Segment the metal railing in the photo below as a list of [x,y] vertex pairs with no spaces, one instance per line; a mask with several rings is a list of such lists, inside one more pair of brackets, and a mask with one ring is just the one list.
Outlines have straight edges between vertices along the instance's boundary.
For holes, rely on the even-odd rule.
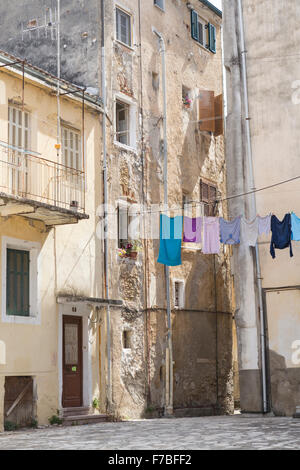
[[0,141],[0,191],[8,195],[21,197],[44,203],[61,208],[68,209],[84,213],[85,211],[85,174],[83,171],[68,167],[62,164],[42,158],[40,154],[32,152],[16,147],[11,146],[5,143]]

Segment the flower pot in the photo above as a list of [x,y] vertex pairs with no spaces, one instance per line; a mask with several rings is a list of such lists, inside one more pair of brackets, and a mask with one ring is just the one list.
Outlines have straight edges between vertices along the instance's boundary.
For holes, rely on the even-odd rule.
[[137,257],[138,253],[136,252],[132,251],[128,253],[128,257],[132,259],[137,259]]

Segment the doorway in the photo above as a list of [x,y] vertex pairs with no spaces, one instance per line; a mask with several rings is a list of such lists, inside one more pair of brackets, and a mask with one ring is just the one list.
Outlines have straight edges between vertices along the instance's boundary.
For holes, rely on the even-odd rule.
[[73,316],[63,315],[63,349],[62,353],[63,381],[62,402],[63,408],[74,407],[81,407],[83,403],[83,378],[82,337],[82,317],[78,316]]

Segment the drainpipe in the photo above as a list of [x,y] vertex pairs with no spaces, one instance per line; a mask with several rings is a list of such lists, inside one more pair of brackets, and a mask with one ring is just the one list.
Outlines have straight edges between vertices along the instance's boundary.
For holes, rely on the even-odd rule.
[[[105,46],[105,19],[104,21],[105,11],[104,0],[101,0],[101,72],[102,92],[103,108],[104,112],[102,118],[102,128],[103,150],[103,174],[104,196],[104,248],[105,292],[106,299],[109,299],[109,283],[108,274],[109,270],[108,261],[108,241],[107,237],[108,233],[108,215],[107,211],[108,199],[107,170],[107,157],[106,134],[106,103],[107,99],[106,92],[106,75]],[[107,382],[106,386],[107,402],[108,411],[111,411],[112,399],[111,372],[111,333],[110,310],[108,303],[106,309],[107,357]]]
[[[61,22],[60,13],[60,0],[57,0],[57,142],[56,146],[57,154],[57,163],[60,163],[60,150],[61,146],[60,137],[61,132],[60,128],[61,120],[60,116],[61,112],[60,107],[60,88],[61,68],[60,45],[60,20]],[[57,164],[56,167],[56,175],[55,196],[55,200],[57,203],[59,189],[58,186],[59,182]],[[23,66],[24,68],[24,63]]]
[[[239,27],[240,29],[240,41],[242,64],[242,77],[245,109],[246,131],[247,146],[248,166],[249,175],[248,182],[248,190],[254,190],[255,186],[253,170],[253,163],[251,139],[250,124],[248,95],[247,76],[247,71],[246,54],[244,26],[243,16],[242,1],[238,0]],[[259,249],[258,244],[256,244],[255,251],[257,282],[259,302],[260,324],[261,350],[262,383],[262,390],[263,412],[268,413],[267,388],[267,376],[265,355],[266,345],[264,323],[264,313],[262,289],[262,282]],[[256,216],[256,197],[254,192],[252,195],[251,220]]]
[[[166,295],[167,301],[167,322],[168,328],[166,354],[166,392],[165,415],[168,416],[173,416],[173,358],[172,335],[171,310],[170,303],[170,275],[169,266],[165,266]],[[168,158],[167,135],[167,106],[166,83],[166,72],[165,49],[165,43],[161,34],[154,28],[152,28],[153,33],[158,37],[159,41],[160,51],[162,58],[162,76],[163,98],[163,121],[164,143],[164,204],[166,208],[168,205]]]

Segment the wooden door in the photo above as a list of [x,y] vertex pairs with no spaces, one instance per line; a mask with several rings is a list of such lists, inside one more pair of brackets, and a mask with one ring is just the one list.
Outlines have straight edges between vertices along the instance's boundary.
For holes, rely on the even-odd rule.
[[83,374],[82,365],[82,318],[73,316],[63,316],[63,396],[62,403],[64,408],[71,407],[78,407],[82,406],[82,378]]

